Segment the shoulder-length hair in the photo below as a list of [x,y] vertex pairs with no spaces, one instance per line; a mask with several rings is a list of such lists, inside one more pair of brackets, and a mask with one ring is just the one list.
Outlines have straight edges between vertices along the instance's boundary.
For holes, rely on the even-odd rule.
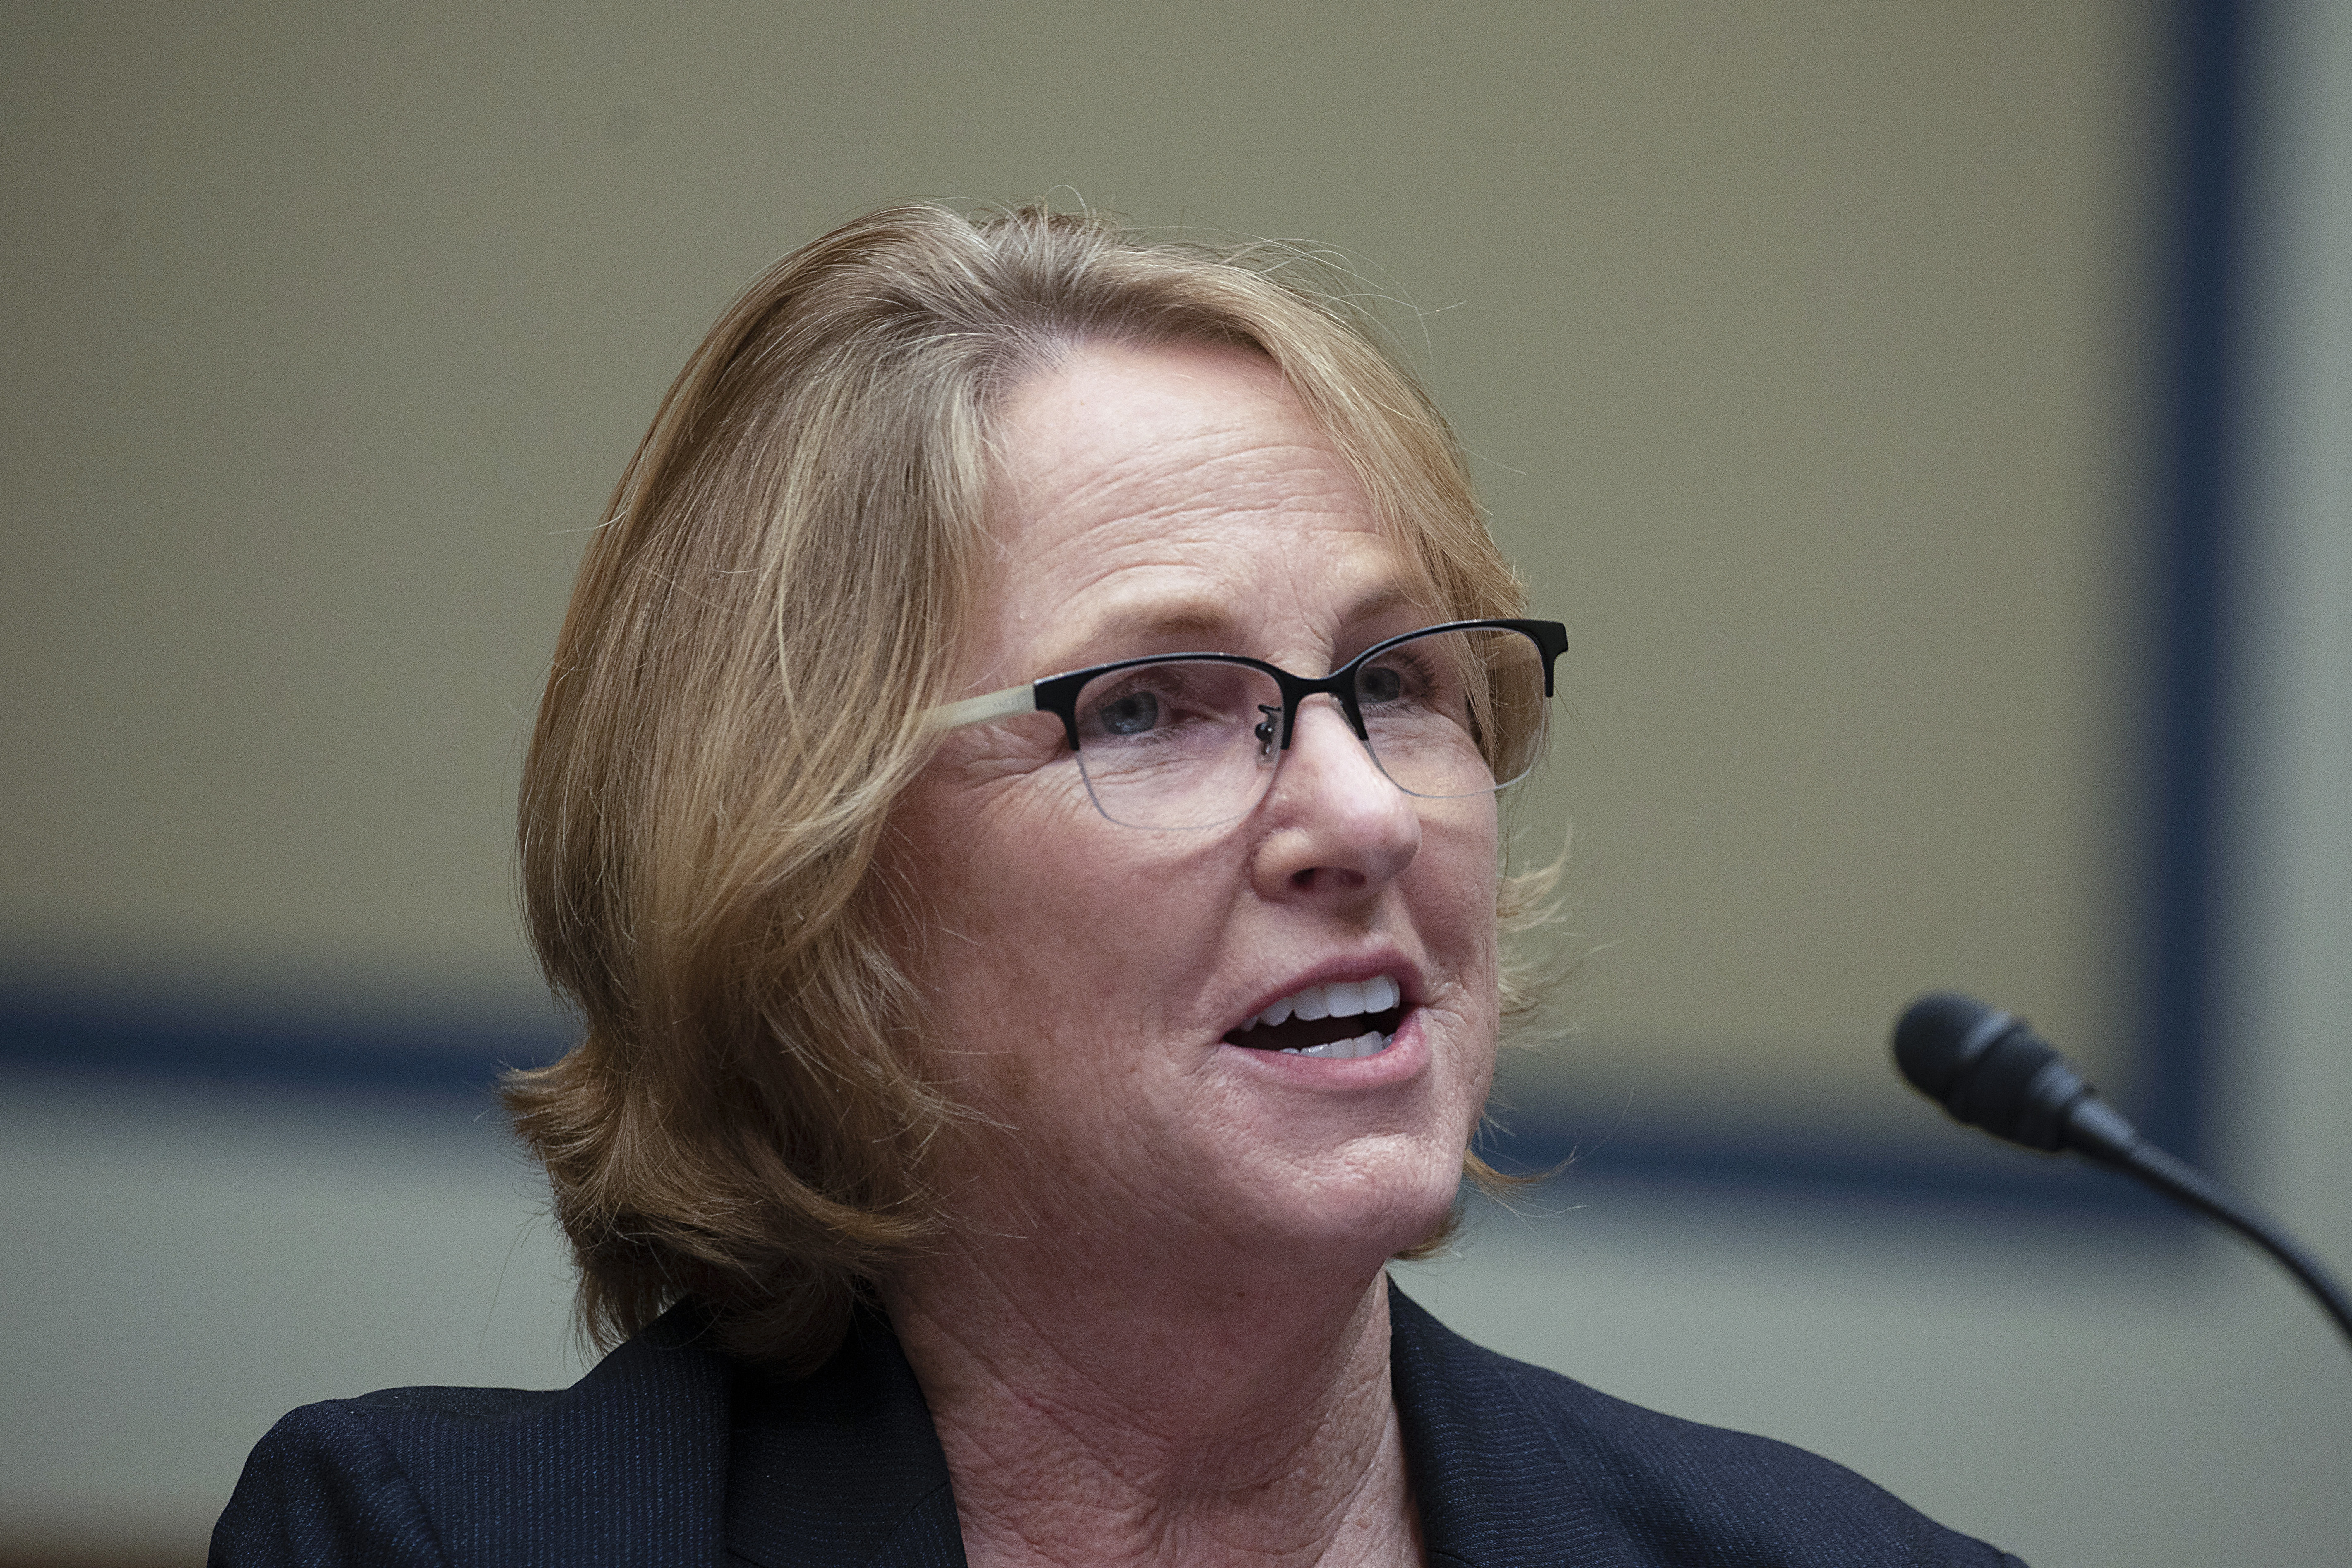
[[[959,1112],[922,1065],[922,1008],[887,940],[893,911],[867,876],[888,814],[935,744],[920,715],[946,700],[982,554],[992,422],[1006,394],[1085,344],[1229,343],[1268,358],[1356,471],[1379,520],[1447,616],[1517,615],[1524,592],[1482,523],[1459,443],[1336,271],[1297,246],[1179,244],[1032,205],[969,218],[939,205],[909,204],[852,220],[771,267],[730,306],[670,388],[589,546],[554,657],[520,786],[520,866],[529,930],[549,979],[586,1026],[583,1043],[553,1066],[509,1073],[501,1091],[576,1254],[583,1328],[603,1344],[632,1334],[679,1299],[701,1301],[731,1350],[793,1368],[813,1367],[838,1343],[860,1291],[944,1225],[926,1155]],[[1532,895],[1497,869],[1507,918]],[[1531,999],[1507,975],[1506,1016]],[[1473,1179],[1496,1179],[1465,1151]]]

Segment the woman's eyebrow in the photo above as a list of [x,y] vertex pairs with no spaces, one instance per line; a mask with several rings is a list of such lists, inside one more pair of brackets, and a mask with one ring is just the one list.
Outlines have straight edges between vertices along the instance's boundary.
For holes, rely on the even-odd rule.
[[1421,601],[1397,583],[1387,583],[1366,592],[1352,604],[1343,617],[1343,625],[1357,625],[1385,616],[1401,607],[1422,607]]
[[1081,625],[1077,630],[1051,646],[1061,651],[1054,668],[1066,670],[1124,656],[1139,647],[1150,651],[1220,651],[1219,644],[1229,640],[1236,619],[1227,605],[1219,601],[1203,598],[1114,605]]
[[[1129,604],[1109,605],[1068,637],[1053,645],[1061,652],[1049,674],[1149,652],[1230,651],[1237,618],[1229,601],[1207,597],[1157,601],[1139,599]],[[1389,615],[1400,607],[1419,605],[1418,599],[1400,584],[1387,582],[1364,592],[1339,616],[1340,628],[1358,626]]]

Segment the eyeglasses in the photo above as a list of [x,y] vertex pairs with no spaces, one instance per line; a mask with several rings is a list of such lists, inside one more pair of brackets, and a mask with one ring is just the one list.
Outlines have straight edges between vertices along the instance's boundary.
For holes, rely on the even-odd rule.
[[1186,653],[1127,659],[1057,675],[931,710],[925,717],[933,729],[951,730],[1038,711],[1057,715],[1095,805],[1113,823],[1151,830],[1223,826],[1246,814],[1262,796],[1292,742],[1300,706],[1310,695],[1329,694],[1385,775],[1408,795],[1442,800],[1490,794],[1524,777],[1546,755],[1555,661],[1569,645],[1564,626],[1549,620],[1496,619],[1450,622],[1387,639],[1321,679],[1299,677],[1259,659],[1223,653]]

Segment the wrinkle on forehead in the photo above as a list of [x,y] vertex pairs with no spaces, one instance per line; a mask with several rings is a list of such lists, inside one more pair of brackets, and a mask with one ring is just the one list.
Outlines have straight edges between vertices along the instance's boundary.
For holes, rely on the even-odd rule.
[[1272,364],[1239,349],[1181,345],[1146,350],[1092,348],[1029,383],[1005,405],[990,530],[1001,542],[992,601],[978,627],[980,683],[1027,679],[1131,650],[1086,647],[1090,627],[1198,629],[1211,647],[1255,632],[1285,643],[1245,650],[1315,663],[1343,631],[1339,621],[1372,613],[1403,598],[1394,554],[1350,466],[1300,407]]
[[1181,344],[1141,350],[1104,344],[1089,347],[1021,387],[1005,405],[1002,422],[992,521],[1001,540],[1018,531],[1032,548],[1068,527],[1118,518],[1175,532],[1195,515],[1252,510],[1348,510],[1372,524],[1352,469],[1295,399],[1277,370],[1261,356],[1231,347]]

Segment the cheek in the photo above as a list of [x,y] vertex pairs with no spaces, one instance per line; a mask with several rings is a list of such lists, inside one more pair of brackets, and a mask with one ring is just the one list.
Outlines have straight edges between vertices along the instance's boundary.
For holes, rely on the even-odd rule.
[[1483,1103],[1493,1075],[1500,1021],[1499,976],[1500,944],[1496,918],[1499,844],[1497,819],[1491,798],[1458,804],[1474,809],[1430,815],[1413,872],[1424,879],[1415,913],[1437,961],[1454,984],[1454,994],[1446,999],[1460,1020],[1462,1049],[1458,1082],[1465,1095]]
[[918,786],[894,814],[889,871],[906,889],[911,931],[907,967],[930,1007],[930,1032],[946,1074],[992,1098],[1030,1099],[1044,1061],[1161,1028],[1181,1002],[1183,977],[1199,974],[1213,950],[1217,923],[1203,888],[1210,868],[1157,862],[1139,853],[1132,831],[1105,822],[1082,795],[1071,803],[1025,779],[1001,793]]
[[1458,953],[1465,979],[1481,966],[1491,980],[1497,944],[1496,919],[1499,863],[1499,824],[1492,796],[1443,804],[1453,810],[1425,813],[1422,847],[1410,874],[1419,879],[1424,889],[1418,912],[1432,941]]

